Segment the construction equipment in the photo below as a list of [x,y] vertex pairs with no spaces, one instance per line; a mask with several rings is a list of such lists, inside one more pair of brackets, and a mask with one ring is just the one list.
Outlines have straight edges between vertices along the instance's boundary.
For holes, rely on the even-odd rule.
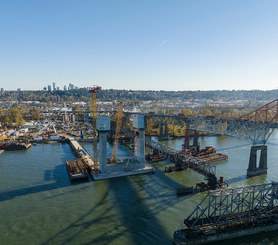
[[120,101],[118,107],[118,111],[116,115],[116,127],[115,134],[114,147],[113,154],[111,160],[111,162],[116,162],[116,160],[118,144],[120,136],[120,132],[122,121],[123,115],[124,117],[123,110],[123,103],[124,102]]
[[92,122],[93,140],[93,151],[94,155],[93,158],[95,167],[98,168],[98,157],[97,140],[97,132],[96,128],[97,110],[97,98],[96,96],[97,92],[101,91],[101,87],[96,85],[95,85],[91,87],[87,87],[87,89],[92,95],[92,102],[91,106],[92,114]]

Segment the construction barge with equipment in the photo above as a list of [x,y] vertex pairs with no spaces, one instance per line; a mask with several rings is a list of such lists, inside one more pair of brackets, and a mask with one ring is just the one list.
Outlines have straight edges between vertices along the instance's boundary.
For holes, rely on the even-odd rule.
[[173,237],[173,243],[177,245],[186,245],[211,244],[215,242],[223,241],[267,232],[276,231],[278,230],[278,183],[273,183],[269,184],[259,185],[232,189],[231,188],[212,191],[209,191],[202,201],[198,204],[194,210],[184,221],[187,228],[175,231]]
[[208,164],[215,163],[228,160],[228,156],[224,154],[216,152],[216,148],[212,146],[207,146],[203,149],[200,150],[198,145],[198,147],[193,147],[190,149],[184,149],[181,153],[191,156],[203,161],[204,163]]
[[87,180],[89,179],[89,175],[87,171],[86,167],[81,158],[77,160],[70,160],[66,161],[66,165],[70,180],[73,182],[74,181],[83,180]]

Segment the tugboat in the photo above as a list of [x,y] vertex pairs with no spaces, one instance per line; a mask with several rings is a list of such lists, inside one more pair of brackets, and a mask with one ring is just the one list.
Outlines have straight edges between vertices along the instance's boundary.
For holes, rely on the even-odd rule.
[[25,150],[31,147],[31,144],[30,143],[16,142],[3,142],[5,143],[0,143],[0,150],[11,151],[21,150]]

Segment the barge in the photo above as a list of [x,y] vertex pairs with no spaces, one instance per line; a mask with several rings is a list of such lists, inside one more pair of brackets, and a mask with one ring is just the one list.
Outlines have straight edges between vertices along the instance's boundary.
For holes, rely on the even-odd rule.
[[228,156],[224,154],[218,153],[212,153],[214,154],[204,155],[206,156],[202,156],[196,157],[199,159],[203,161],[208,164],[213,163],[215,163],[228,160]]
[[201,160],[206,164],[216,163],[219,162],[228,160],[228,156],[224,154],[216,152],[216,148],[212,146],[207,146],[203,149],[199,150],[199,147],[194,147],[191,149],[186,149],[182,151],[182,153],[187,155],[195,157],[200,160]]
[[168,159],[166,158],[168,157],[163,154],[159,153],[155,153],[153,154],[147,154],[145,158],[150,162],[157,162],[162,161]]
[[181,188],[177,188],[177,193],[176,191],[177,196],[186,195],[193,194],[194,190],[194,188],[192,187],[179,187]]
[[89,175],[86,168],[81,159],[77,159],[79,160],[70,160],[66,161],[66,165],[70,180],[73,182],[74,181],[83,180],[87,180],[89,179]]
[[254,221],[247,223],[238,222],[238,225],[233,225],[233,227],[220,227],[216,229],[202,230],[201,228],[198,232],[196,231],[192,231],[185,229],[178,230],[174,232],[173,244],[178,245],[194,245],[213,244],[218,242],[240,238],[245,237],[251,236],[278,231],[278,222],[277,218],[278,217],[262,221]]

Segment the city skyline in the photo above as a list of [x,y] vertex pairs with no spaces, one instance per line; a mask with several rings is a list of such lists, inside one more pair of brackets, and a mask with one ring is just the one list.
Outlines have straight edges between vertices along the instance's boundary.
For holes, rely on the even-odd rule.
[[267,1],[218,1],[142,1],[138,2],[122,0],[123,1],[58,1],[7,1],[1,3],[0,17],[2,34],[0,39],[1,65],[0,87],[6,90],[39,90],[54,82],[62,88],[71,81],[78,87],[86,87],[96,83],[106,89],[157,90],[229,90],[254,89],[269,90],[278,88],[277,58],[278,54],[276,27],[278,23],[278,17],[276,13],[278,2],[273,0]]

